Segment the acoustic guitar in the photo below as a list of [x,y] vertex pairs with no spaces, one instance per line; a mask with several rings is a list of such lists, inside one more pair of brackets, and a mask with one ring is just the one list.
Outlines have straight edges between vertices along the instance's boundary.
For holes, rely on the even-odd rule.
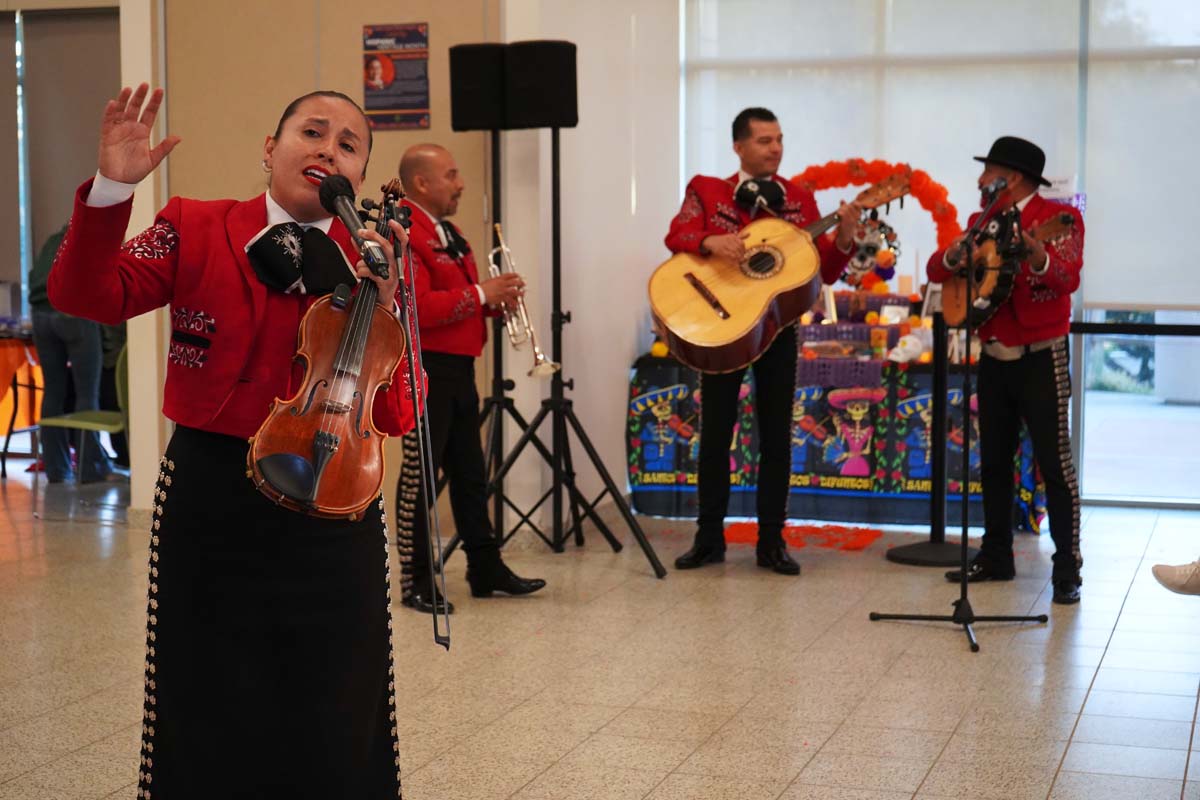
[[[766,351],[780,331],[797,320],[815,302],[821,290],[819,254],[812,240],[837,224],[837,214],[831,214],[801,228],[777,217],[760,218],[744,227],[746,251],[740,262],[689,253],[678,253],[659,266],[650,278],[648,289],[652,315],[660,337],[679,361],[703,373],[729,373],[754,361]],[[878,207],[904,196],[909,190],[910,172],[900,172],[861,192],[854,201],[865,210]]]
[[[952,327],[962,326],[967,319],[969,308],[971,328],[977,328],[989,320],[1011,295],[1021,260],[1027,255],[1019,227],[1019,212],[1013,210],[1011,221],[1007,215],[1001,215],[989,221],[983,232],[987,238],[976,248],[972,261],[976,291],[974,300],[968,305],[968,278],[965,268],[942,285],[942,311],[946,324]],[[1064,211],[1039,224],[1029,232],[1031,237],[1046,245],[1070,236],[1074,230],[1075,218],[1069,213]]]

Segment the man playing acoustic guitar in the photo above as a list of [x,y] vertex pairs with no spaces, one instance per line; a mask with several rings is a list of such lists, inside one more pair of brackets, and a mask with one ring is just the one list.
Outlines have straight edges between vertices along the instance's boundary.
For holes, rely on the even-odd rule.
[[[1043,199],[1037,192],[1039,185],[1050,185],[1042,176],[1046,155],[1036,144],[1014,137],[1000,137],[985,157],[975,157],[985,165],[977,183],[984,194],[982,205],[992,198],[988,188],[1001,191],[993,216],[1018,208],[1025,253],[1015,266],[1011,294],[977,330],[984,347],[978,370],[978,400],[985,531],[980,552],[968,568],[967,581],[1010,580],[1015,577],[1013,546],[1013,462],[1022,421],[1027,426],[1046,487],[1050,531],[1057,550],[1053,557],[1053,602],[1070,605],[1080,600],[1080,500],[1069,435],[1068,412],[1071,392],[1067,337],[1071,313],[1071,293],[1079,286],[1084,236],[1083,220],[1075,208]],[[964,262],[960,239],[932,255],[926,270],[931,281],[942,283],[954,277]],[[1028,232],[1064,213],[1072,218],[1068,236],[1046,245]],[[957,570],[946,573],[947,579],[957,583],[962,576]],[[1001,178],[1006,188],[995,183]]]
[[[733,148],[740,160],[739,173],[725,179],[698,175],[689,182],[681,210],[673,220],[664,243],[674,253],[687,252],[739,262],[746,251],[743,228],[759,216],[775,215],[800,227],[821,218],[811,192],[776,175],[783,153],[783,138],[777,117],[765,108],[747,108],[732,121]],[[789,488],[792,405],[796,373],[797,345],[794,325],[787,325],[753,366],[760,449],[760,459],[756,498],[758,523],[757,564],[782,574],[799,575],[800,565],[789,556],[782,538]],[[701,425],[698,479],[699,514],[694,546],[675,561],[676,569],[690,569],[725,560],[724,522],[730,494],[729,449],[738,412],[738,393],[746,367],[731,372],[701,375]],[[836,238],[821,236],[816,239],[823,281],[831,283],[839,277],[849,257],[853,235],[861,214],[858,206],[842,204]]]

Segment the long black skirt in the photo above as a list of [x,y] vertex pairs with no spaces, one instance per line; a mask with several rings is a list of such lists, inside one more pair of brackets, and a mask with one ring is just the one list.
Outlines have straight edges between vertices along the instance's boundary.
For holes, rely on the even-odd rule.
[[150,552],[144,719],[138,800],[182,800],[186,798],[400,798],[400,759],[396,731],[386,524],[382,499],[358,522],[318,519],[281,508],[259,493],[246,476],[246,440],[180,427],[172,437],[158,474]]

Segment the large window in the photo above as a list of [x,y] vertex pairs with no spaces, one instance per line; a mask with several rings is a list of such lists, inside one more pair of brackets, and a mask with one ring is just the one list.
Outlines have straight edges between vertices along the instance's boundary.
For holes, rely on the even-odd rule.
[[[1200,489],[1194,476],[1200,461],[1200,386],[1195,365],[1200,364],[1200,338],[1085,334],[1076,352],[1082,360],[1083,429],[1081,474],[1083,494],[1092,499],[1178,501],[1200,501]],[[1086,321],[1200,325],[1200,312],[1087,310]]]
[[[728,128],[735,113],[746,106],[767,106],[781,118],[785,139],[784,175],[795,175],[809,165],[855,157],[910,163],[946,186],[962,221],[977,202],[978,156],[1000,135],[1015,134],[1038,142],[1047,152],[1046,173],[1061,194],[1081,195],[1088,229],[1082,290],[1076,294],[1077,319],[1139,319],[1162,322],[1200,310],[1200,272],[1189,264],[1192,219],[1200,215],[1200,193],[1195,191],[1194,136],[1200,120],[1200,4],[1187,0],[1010,0],[1002,4],[984,0],[845,0],[683,0],[683,173],[728,175],[737,170]],[[1200,466],[1200,453],[1189,452],[1200,424],[1200,341],[1083,337],[1074,343],[1075,377],[1084,402],[1074,430],[1081,443],[1085,497],[1200,500],[1200,485],[1169,478]],[[887,215],[901,237],[902,253],[896,276],[924,283],[924,265],[935,246],[935,231],[927,213],[911,204]],[[855,190],[823,192],[817,200],[826,211]]]

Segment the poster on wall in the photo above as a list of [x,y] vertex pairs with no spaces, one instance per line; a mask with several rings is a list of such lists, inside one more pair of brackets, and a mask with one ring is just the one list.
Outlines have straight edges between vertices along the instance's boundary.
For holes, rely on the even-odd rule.
[[383,25],[364,25],[363,30],[363,54],[364,108],[372,128],[376,130],[425,129],[430,127],[430,98],[428,68],[429,43],[427,22]]

